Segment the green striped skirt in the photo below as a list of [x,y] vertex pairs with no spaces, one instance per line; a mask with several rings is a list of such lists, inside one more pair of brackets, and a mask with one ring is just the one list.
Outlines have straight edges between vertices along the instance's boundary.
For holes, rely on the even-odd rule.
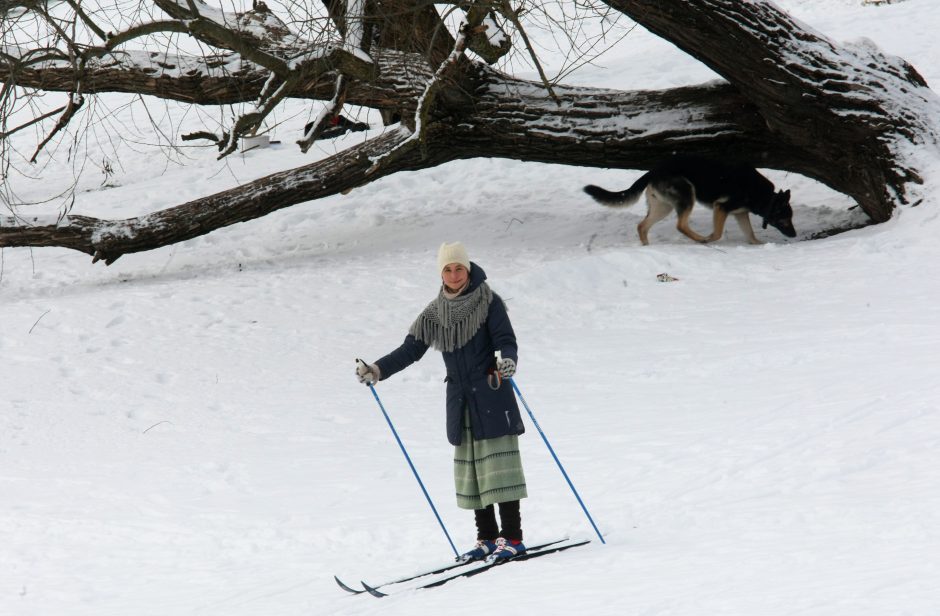
[[527,497],[526,486],[518,443],[518,436],[513,435],[481,440],[474,440],[471,430],[468,411],[465,411],[463,435],[461,444],[455,447],[454,466],[455,487],[458,507],[465,509],[482,509],[494,503],[518,500]]

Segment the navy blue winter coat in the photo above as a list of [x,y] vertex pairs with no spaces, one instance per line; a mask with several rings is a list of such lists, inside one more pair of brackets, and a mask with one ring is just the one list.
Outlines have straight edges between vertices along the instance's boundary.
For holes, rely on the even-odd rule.
[[[518,363],[518,351],[515,335],[502,299],[494,293],[485,323],[465,345],[450,352],[442,352],[446,373],[446,428],[448,441],[455,446],[461,443],[463,431],[463,409],[468,408],[473,436],[478,440],[510,435],[521,435],[525,430],[511,384],[506,379],[497,390],[492,390],[487,381],[488,373],[495,368],[495,351],[500,350],[503,358],[510,358]],[[430,346],[409,334],[398,348],[375,362],[379,366],[382,381],[421,359]],[[486,280],[485,272],[477,265],[471,262],[470,283],[465,293],[471,292]]]

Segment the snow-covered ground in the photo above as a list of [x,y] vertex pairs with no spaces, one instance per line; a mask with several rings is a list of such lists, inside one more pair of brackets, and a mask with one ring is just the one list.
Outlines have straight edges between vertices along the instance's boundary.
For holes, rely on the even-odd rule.
[[[59,249],[4,249],[0,255],[0,610],[3,616],[361,615],[468,614],[486,610],[549,614],[710,615],[935,615],[940,609],[940,248],[940,194],[878,226],[810,242],[806,237],[861,216],[845,198],[797,175],[767,172],[779,187],[793,190],[798,240],[758,229],[765,246],[748,246],[734,224],[715,245],[693,245],[665,222],[653,229],[651,247],[640,247],[635,228],[645,209],[605,210],[580,192],[586,182],[622,189],[636,173],[477,159],[388,178],[345,195],[299,206],[172,247],[92,266],[87,256]],[[380,600],[343,593],[331,578],[381,580],[453,555],[370,393],[353,378],[353,358],[374,359],[397,346],[415,315],[436,292],[435,253],[441,241],[462,240],[508,304],[521,347],[517,383],[608,541],[435,588]],[[113,175],[88,174],[73,211],[115,218],[162,207],[311,160],[291,145],[311,110],[299,105],[284,111],[280,145],[215,162],[213,149],[187,148],[185,167],[143,148],[89,152],[88,166],[112,162]],[[443,435],[443,363],[434,353],[377,389],[457,546],[473,543],[472,515],[456,508],[452,494],[451,449]],[[931,0],[868,8],[853,0],[789,0],[779,3],[837,41],[865,37],[912,62],[932,84],[940,84],[940,5]],[[666,87],[712,79],[709,71],[649,34],[636,29],[615,51],[568,81],[613,87]],[[523,502],[524,528],[530,540],[594,535],[533,425],[521,442],[531,497]],[[364,138],[358,133],[320,149],[319,156]],[[53,189],[14,178],[22,194]],[[702,209],[692,223],[707,229],[709,215]],[[73,173],[60,155],[61,183]],[[940,185],[940,169],[930,169],[929,186]]]

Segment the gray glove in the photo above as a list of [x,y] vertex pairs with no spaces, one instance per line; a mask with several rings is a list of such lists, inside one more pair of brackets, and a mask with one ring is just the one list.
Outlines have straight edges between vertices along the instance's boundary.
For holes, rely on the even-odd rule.
[[381,375],[380,370],[376,364],[367,364],[361,360],[356,360],[356,374],[359,382],[368,385],[373,385],[379,381]]
[[500,358],[497,362],[496,366],[497,370],[502,378],[510,378],[515,374],[516,368],[515,361],[510,358]]

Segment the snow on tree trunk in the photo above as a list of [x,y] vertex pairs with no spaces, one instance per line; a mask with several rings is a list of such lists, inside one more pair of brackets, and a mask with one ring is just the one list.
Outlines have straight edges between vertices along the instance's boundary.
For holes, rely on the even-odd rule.
[[723,76],[758,108],[774,138],[792,147],[800,155],[785,167],[821,181],[854,198],[874,221],[888,220],[895,205],[910,203],[910,184],[922,181],[909,154],[912,147],[937,144],[940,102],[914,68],[902,59],[884,54],[867,40],[841,46],[767,2],[741,2],[737,0],[605,0],[610,6],[625,13],[657,35],[664,37]]

